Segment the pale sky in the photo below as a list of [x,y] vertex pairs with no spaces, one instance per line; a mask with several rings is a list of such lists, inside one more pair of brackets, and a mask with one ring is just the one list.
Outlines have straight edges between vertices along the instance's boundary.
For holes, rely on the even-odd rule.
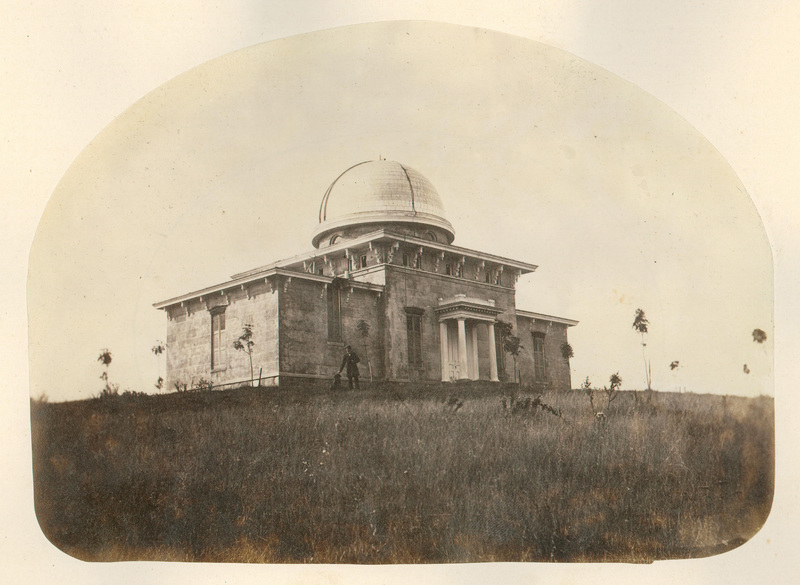
[[[128,138],[101,133],[144,96],[179,75],[214,58],[286,36],[345,25],[395,19],[434,20],[484,28],[520,36],[564,50],[621,77],[654,96],[680,117],[674,126],[659,116],[663,139],[674,139],[690,123],[719,153],[720,179],[729,186],[728,164],[763,218],[775,259],[775,365],[779,475],[775,506],[766,527],[744,547],[703,561],[673,561],[652,566],[505,566],[504,582],[596,582],[727,583],[778,582],[797,573],[796,549],[800,474],[793,458],[800,431],[792,416],[800,407],[795,385],[800,373],[796,335],[800,322],[796,291],[800,288],[797,189],[800,179],[798,83],[800,4],[780,2],[668,2],[557,0],[541,2],[409,1],[378,6],[340,1],[271,2],[238,0],[206,8],[188,0],[111,3],[89,0],[60,3],[11,1],[4,3],[0,20],[0,137],[0,165],[8,209],[0,216],[3,263],[2,352],[6,386],[3,405],[2,525],[14,535],[4,535],[0,552],[4,575],[18,582],[133,583],[169,580],[256,582],[282,580],[326,582],[408,582],[409,578],[434,582],[483,582],[496,576],[497,566],[424,567],[400,570],[288,567],[278,568],[164,564],[86,565],[57,552],[43,537],[32,517],[28,396],[32,391],[28,376],[27,261],[36,228],[51,197],[84,162],[92,140],[135,146]],[[570,334],[577,351],[573,369],[590,368],[592,324],[598,313],[585,314],[584,297],[603,300],[618,293],[616,309],[605,317],[631,345],[600,363],[605,377],[605,363],[620,363],[641,348],[630,337],[631,308],[644,307],[653,324],[652,349],[656,350],[656,331],[686,325],[660,314],[664,305],[617,287],[604,269],[555,249],[531,238],[489,237],[458,213],[453,194],[472,177],[484,188],[492,176],[504,186],[531,173],[547,174],[546,164],[576,165],[584,154],[571,143],[576,159],[546,154],[539,166],[508,172],[485,155],[480,175],[464,174],[475,161],[463,154],[471,136],[447,136],[440,142],[459,143],[464,148],[421,157],[414,141],[404,141],[397,139],[375,152],[371,144],[323,160],[310,177],[303,143],[291,152],[249,152],[253,158],[236,157],[243,171],[262,170],[269,180],[277,181],[276,161],[287,161],[283,168],[297,174],[291,182],[265,183],[264,188],[308,187],[293,194],[311,201],[310,225],[274,235],[279,241],[251,264],[242,256],[242,269],[307,249],[317,203],[331,179],[354,160],[382,155],[404,161],[430,178],[441,193],[457,232],[456,243],[537,263],[541,268],[521,285],[520,307],[560,313],[582,321]],[[115,262],[56,267],[61,273],[76,272],[103,288],[118,282],[119,275],[140,273],[150,284],[137,285],[135,332],[108,325],[103,311],[85,315],[88,330],[145,342],[117,347],[107,341],[122,375],[122,355],[149,351],[151,328],[164,325],[148,304],[185,290],[193,277],[199,286],[223,280],[236,270],[191,274],[188,268],[176,274],[174,289],[144,257],[157,258],[169,239],[189,249],[204,239],[179,220],[205,219],[221,230],[214,204],[222,193],[242,195],[243,174],[220,176],[201,193],[175,192],[196,209],[148,219],[146,234],[167,223],[172,229],[134,249],[119,246],[108,222],[98,244]],[[121,177],[125,161],[106,160],[86,185],[102,177]],[[686,372],[703,366],[663,346],[661,354],[686,364]],[[41,343],[72,343],[64,331],[48,331]],[[639,224],[630,223],[634,251],[645,245]],[[579,279],[584,289],[562,294],[566,275]],[[670,184],[653,176],[644,179],[651,194]],[[72,235],[59,253],[69,258],[70,248],[86,242]],[[618,219],[611,205],[597,211],[597,219]],[[635,360],[622,373],[626,383],[638,377]],[[537,209],[564,208],[539,194]],[[616,165],[628,183],[635,179],[633,166]],[[659,282],[657,294],[668,297],[673,281]],[[572,218],[586,222],[592,210],[572,210]],[[169,124],[147,130],[164,141]],[[723,355],[732,362],[751,362],[755,356]],[[86,359],[94,365],[98,348],[86,346]],[[589,238],[573,230],[570,246]],[[598,248],[614,235],[598,231]],[[697,298],[714,285],[699,281]],[[727,263],[719,267],[728,277],[737,266]],[[175,183],[186,187],[188,177],[175,173]],[[653,355],[655,385],[663,381]],[[705,333],[703,324],[692,323],[692,333]],[[749,323],[732,337],[749,336]],[[675,256],[655,259],[675,267]],[[98,371],[83,374],[96,385]],[[692,266],[709,256],[691,256]],[[730,293],[741,301],[742,286]],[[699,218],[679,226],[698,227]],[[708,239],[709,254],[719,240]],[[610,330],[598,322],[594,330]]]

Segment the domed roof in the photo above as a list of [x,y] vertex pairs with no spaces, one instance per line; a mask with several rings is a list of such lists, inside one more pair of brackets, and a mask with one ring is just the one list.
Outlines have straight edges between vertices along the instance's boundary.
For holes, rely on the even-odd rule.
[[327,236],[338,230],[349,227],[388,223],[417,224],[423,227],[433,227],[444,231],[451,243],[455,235],[452,225],[445,217],[442,202],[436,190],[429,180],[413,169],[394,161],[379,160],[362,162],[346,170],[330,185],[322,199],[319,214],[319,224],[312,234],[312,242],[315,247]]

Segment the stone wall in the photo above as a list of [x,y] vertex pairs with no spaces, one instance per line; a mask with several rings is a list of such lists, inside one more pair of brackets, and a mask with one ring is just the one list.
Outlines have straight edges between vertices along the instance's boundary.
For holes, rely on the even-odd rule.
[[[280,369],[282,374],[331,378],[339,369],[346,344],[351,344],[361,359],[360,372],[363,379],[369,378],[369,365],[375,378],[383,377],[382,319],[378,318],[381,302],[376,292],[355,288],[351,289],[345,282],[340,288],[341,337],[339,341],[328,340],[328,308],[327,289],[324,283],[294,278],[284,290],[280,289]],[[363,319],[368,323],[370,329],[365,351],[364,340],[357,328],[357,322]]]
[[[561,352],[561,345],[567,342],[567,325],[528,317],[517,316],[517,334],[523,347],[517,360],[521,384],[532,385],[542,390],[551,388],[559,390],[565,390],[571,388],[571,375],[569,361],[564,359]],[[545,380],[537,380],[535,376],[534,361],[534,333],[544,335]],[[506,361],[510,380],[513,367],[513,362],[509,356]]]
[[[484,283],[479,281],[442,275],[423,270],[387,265],[384,299],[386,329],[384,339],[388,378],[394,380],[420,380],[441,381],[441,359],[439,321],[436,310],[440,298],[451,298],[458,294],[465,294],[470,297],[495,300],[497,308],[503,310],[498,319],[514,322],[514,290]],[[422,308],[422,343],[423,365],[422,369],[409,368],[406,307]],[[480,326],[478,331],[480,379],[489,379],[488,337],[485,327]]]
[[[246,354],[233,348],[234,341],[241,335],[243,324],[252,323],[254,345],[253,356],[254,378],[258,378],[260,369],[265,379],[278,374],[278,330],[277,313],[278,303],[277,292],[271,292],[266,283],[253,283],[245,290],[236,290],[210,296],[202,301],[198,299],[167,309],[170,316],[167,326],[167,371],[166,388],[170,391],[175,390],[175,383],[185,384],[190,388],[203,378],[217,385],[250,382],[250,361]],[[225,310],[225,327],[222,364],[219,368],[211,369],[211,312],[215,309]]]

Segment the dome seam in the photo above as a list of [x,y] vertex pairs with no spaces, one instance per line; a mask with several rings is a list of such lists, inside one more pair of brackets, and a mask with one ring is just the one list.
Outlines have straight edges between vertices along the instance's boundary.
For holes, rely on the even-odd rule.
[[362,161],[350,167],[344,171],[333,181],[324,194],[320,207],[319,218],[319,223],[321,223],[327,219],[327,205],[330,194],[333,188],[339,180],[343,176],[355,167],[368,163],[373,161]]
[[411,196],[411,203],[412,211],[415,216],[417,212],[415,208],[415,194],[413,184],[406,168],[403,164],[397,163],[403,171],[404,174],[409,185]]

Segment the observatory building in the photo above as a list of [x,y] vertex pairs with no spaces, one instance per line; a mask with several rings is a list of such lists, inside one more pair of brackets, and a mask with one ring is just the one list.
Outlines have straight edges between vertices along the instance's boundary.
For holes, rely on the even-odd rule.
[[268,385],[283,385],[296,379],[319,379],[328,383],[340,367],[345,345],[351,345],[361,357],[361,380],[444,382],[514,380],[514,359],[503,350],[503,332],[511,328],[522,346],[516,361],[519,379],[526,384],[561,389],[570,388],[570,367],[560,348],[567,340],[567,329],[578,321],[517,309],[514,289],[520,276],[536,271],[535,265],[453,245],[455,230],[446,217],[440,197],[433,185],[420,173],[398,162],[379,160],[356,164],[336,178],[322,197],[317,226],[311,235],[312,251],[232,276],[228,281],[154,304],[167,314],[167,388],[184,384],[190,387],[203,378],[216,386],[235,386],[250,382],[250,357],[232,346],[248,324],[253,332],[252,359],[255,377]]

